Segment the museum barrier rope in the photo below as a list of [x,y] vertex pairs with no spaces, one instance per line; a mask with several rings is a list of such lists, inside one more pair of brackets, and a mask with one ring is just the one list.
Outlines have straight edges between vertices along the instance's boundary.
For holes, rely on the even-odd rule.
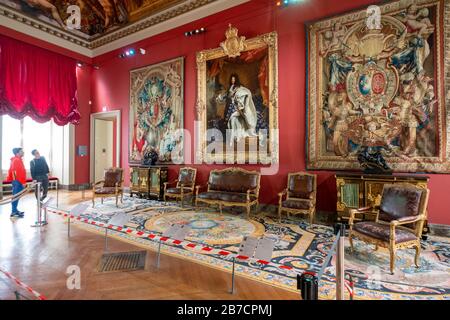
[[5,205],[10,203],[16,200],[18,200],[28,193],[30,190],[34,188],[37,183],[33,183],[31,184],[26,186],[23,190],[16,194],[8,197],[6,197],[1,200],[0,201],[0,205]]
[[44,219],[42,219],[42,203],[39,198],[41,193],[41,182],[37,182],[33,181],[32,183],[26,185],[26,187],[18,193],[0,200],[0,205],[6,205],[20,199],[26,195],[30,191],[34,189],[36,195],[36,205],[37,219],[35,223],[32,227],[39,227],[43,226],[47,224],[46,218],[47,208],[44,209],[45,213]]
[[[9,204],[14,201],[18,200],[25,196],[28,192],[34,189],[37,194],[40,195],[41,186],[41,182],[33,182],[25,187],[22,191],[12,196],[5,198],[0,201],[0,205],[5,205]],[[32,288],[20,280],[5,269],[0,266],[0,273],[2,273],[7,277],[13,281],[14,281],[16,285],[26,290],[40,300],[46,300],[45,296],[36,291]],[[41,212],[41,202],[38,196],[36,200],[37,204],[37,211],[38,219],[40,222]],[[16,298],[18,299],[19,296],[23,296],[19,292],[15,291]]]
[[[98,227],[105,228],[106,232],[110,230],[136,236],[143,239],[148,239],[161,244],[182,246],[191,249],[197,249],[196,252],[201,253],[216,254],[223,258],[226,257],[230,259],[230,263],[234,259],[248,263],[253,262],[283,270],[289,276],[298,278],[305,274],[311,275],[311,272],[301,272],[295,271],[293,267],[288,266],[265,260],[255,259],[251,257],[240,255],[230,251],[218,249],[200,244],[193,243],[185,240],[178,240],[162,236],[149,232],[134,230],[127,227],[117,226],[106,223],[99,222],[92,219],[84,218],[80,216],[75,216],[59,208],[49,208],[49,211],[68,219],[69,224],[71,220]],[[353,298],[353,282],[345,279],[344,274],[344,230],[343,226],[337,235],[330,251],[327,256],[319,274],[319,276],[315,276],[318,284],[325,270],[333,255],[337,254],[336,277],[336,296],[337,300],[344,300],[344,287],[350,292],[350,298]],[[314,288],[317,292],[318,287]],[[308,299],[306,295],[305,298]]]
[[[0,267],[0,273],[2,273],[7,277],[13,281],[14,281],[16,285],[20,287],[25,289],[39,300],[46,300],[46,297],[33,289],[33,288],[24,283],[16,277],[4,269],[5,268]],[[16,297],[19,295],[23,296],[20,293],[16,292],[15,291]]]
[[[344,300],[344,287],[349,292],[351,301],[353,299],[354,289],[353,285],[353,281],[350,275],[346,275],[350,278],[348,279],[344,278],[346,277],[344,263],[344,251],[345,229],[345,224],[337,224],[335,227],[336,238],[333,243],[317,276],[312,272],[307,273],[313,277],[317,277],[311,282],[316,286],[309,289],[314,293],[314,291],[318,291],[318,286],[327,267],[331,260],[334,255],[336,255],[336,300]],[[311,294],[307,294],[304,292],[302,292],[302,299],[317,299]],[[303,279],[298,279],[301,281]],[[315,296],[317,297],[317,293]]]

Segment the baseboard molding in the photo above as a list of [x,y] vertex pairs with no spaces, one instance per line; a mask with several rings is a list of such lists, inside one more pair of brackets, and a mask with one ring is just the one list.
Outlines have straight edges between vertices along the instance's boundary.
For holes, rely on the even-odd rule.
[[71,191],[77,191],[91,189],[91,184],[89,183],[85,184],[75,184],[67,185],[59,184],[59,189]]
[[450,237],[450,225],[436,224],[428,224],[428,226],[430,230],[430,234],[432,235],[446,237]]

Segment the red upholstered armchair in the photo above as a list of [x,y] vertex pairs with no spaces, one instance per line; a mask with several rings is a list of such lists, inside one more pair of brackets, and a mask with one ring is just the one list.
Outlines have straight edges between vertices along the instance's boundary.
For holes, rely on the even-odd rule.
[[92,206],[95,207],[95,197],[101,197],[101,203],[103,203],[103,198],[113,196],[115,196],[116,200],[116,205],[118,208],[118,202],[119,196],[122,203],[123,203],[123,191],[122,187],[123,179],[123,168],[109,168],[104,171],[104,180],[95,183],[93,187]]
[[[427,217],[427,206],[429,194],[429,190],[418,187],[407,183],[402,184],[388,185],[384,186],[380,205],[378,209],[368,207],[350,210],[350,217],[349,222],[350,228],[349,241],[353,252],[353,237],[375,245],[376,251],[379,246],[389,248],[390,254],[390,270],[392,275],[394,272],[396,250],[400,249],[413,248],[416,250],[415,261],[416,266],[419,267],[419,262],[421,245],[420,242],[424,223]],[[366,221],[354,223],[355,213],[373,214],[375,217],[375,221]]]
[[[196,177],[197,169],[188,167],[184,167],[180,169],[178,179],[172,182],[164,182],[164,201],[170,198],[180,199],[182,208],[183,204],[184,197],[189,196],[193,196],[194,192]],[[176,187],[168,188],[169,184],[175,184],[176,182]]]
[[[314,174],[310,174],[302,172],[298,172],[296,173],[289,173],[288,176],[287,188],[278,194],[279,198],[279,203],[278,212],[280,222],[281,220],[281,215],[282,211],[289,213],[296,214],[308,214],[310,223],[313,224],[316,200],[317,180],[317,176]],[[287,198],[283,201],[284,195]]]

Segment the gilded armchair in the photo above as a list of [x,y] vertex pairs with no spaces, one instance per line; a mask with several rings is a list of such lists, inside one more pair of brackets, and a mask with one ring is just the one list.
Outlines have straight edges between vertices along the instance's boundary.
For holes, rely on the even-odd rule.
[[[429,190],[406,183],[385,185],[383,189],[381,201],[379,208],[368,207],[357,209],[351,209],[349,223],[350,228],[349,235],[349,240],[352,252],[354,250],[352,237],[357,238],[367,243],[374,244],[376,250],[381,246],[389,249],[390,253],[390,270],[392,275],[394,273],[396,252],[398,249],[415,248],[416,252],[415,257],[415,265],[419,268],[419,262],[421,246],[420,241],[424,223],[427,217],[427,206],[429,194]],[[366,215],[374,215],[375,221],[366,221],[354,223],[356,213],[363,213]]]
[[[289,217],[289,213],[296,214],[308,214],[310,223],[313,224],[315,212],[317,181],[317,176],[314,174],[310,174],[302,172],[288,174],[287,188],[278,194],[279,198],[279,203],[278,212],[280,222],[281,220],[281,214],[284,210]],[[284,201],[283,199],[285,195],[286,199]]]
[[101,198],[101,204],[104,198],[114,196],[116,200],[116,206],[118,207],[119,196],[122,203],[123,203],[123,191],[122,187],[123,179],[123,169],[119,168],[108,168],[110,169],[105,169],[104,174],[104,180],[95,183],[93,187],[92,206],[95,207],[95,198]]
[[[183,201],[186,196],[193,196],[194,192],[196,177],[197,169],[188,167],[180,168],[178,179],[174,181],[170,182],[164,182],[164,201],[170,198],[180,199],[182,208],[183,206]],[[176,183],[176,187],[168,188],[168,186]]]

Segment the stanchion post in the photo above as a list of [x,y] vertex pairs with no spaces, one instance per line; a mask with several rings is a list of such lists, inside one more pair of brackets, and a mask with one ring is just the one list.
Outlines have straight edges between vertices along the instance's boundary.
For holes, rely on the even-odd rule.
[[320,279],[318,277],[315,272],[306,271],[301,274],[297,274],[297,289],[300,290],[300,295],[302,300],[319,300],[318,295],[319,288],[318,284]]
[[230,294],[234,294],[235,280],[235,267],[236,257],[233,257],[232,270],[231,285],[231,289]]
[[156,268],[160,269],[159,268],[160,266],[160,262],[161,248],[162,242],[160,238],[159,242],[158,251],[157,257]]
[[336,256],[337,256],[336,261],[336,300],[344,300],[344,280],[345,282],[344,275],[345,277],[344,270],[344,243],[345,231],[345,227],[342,223],[338,234],[339,238],[337,245]]
[[49,223],[47,222],[48,220],[48,216],[47,205],[44,209],[44,224],[45,224]]
[[105,230],[105,246],[104,251],[107,252],[108,250],[108,227],[106,227]]
[[36,186],[36,190],[37,208],[37,224],[40,226],[42,224],[41,213],[41,199],[40,201],[41,193],[41,183],[39,182],[37,182]]
[[68,213],[68,237],[70,237],[70,233],[71,219],[74,218],[80,219],[81,216],[85,211],[88,207],[88,205],[81,203],[70,209],[70,211]]
[[47,224],[45,220],[43,223],[41,213],[42,215],[42,210],[40,197],[41,193],[41,183],[39,182],[38,181],[35,185],[35,193],[37,204],[36,208],[37,212],[37,220],[34,225],[31,226],[34,227],[40,227],[46,224]]
[[69,213],[68,218],[68,238],[70,238],[70,230],[71,218]]

